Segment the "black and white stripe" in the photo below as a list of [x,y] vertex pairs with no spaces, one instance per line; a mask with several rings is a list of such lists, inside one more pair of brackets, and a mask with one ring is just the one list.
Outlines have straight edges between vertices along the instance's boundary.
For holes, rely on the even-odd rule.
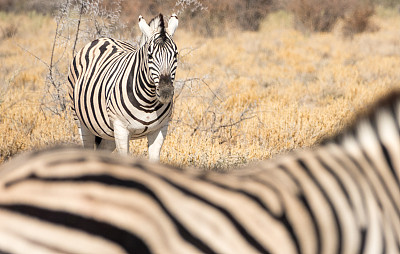
[[73,103],[72,109],[76,116],[80,133],[84,146],[92,148],[96,145],[100,149],[114,150],[116,145],[118,151],[123,154],[128,153],[129,140],[147,136],[149,143],[149,158],[158,160],[161,147],[167,133],[168,123],[172,113],[174,89],[173,85],[177,64],[177,48],[172,38],[179,21],[175,14],[171,17],[167,28],[165,27],[163,17],[161,13],[148,24],[140,15],[139,20],[139,27],[143,33],[139,49],[128,43],[110,38],[104,38],[98,39],[84,46],[77,54],[72,61],[68,78],[70,85],[70,96]]
[[301,151],[276,159],[224,174],[198,171],[193,169],[180,169],[136,159],[119,157],[98,152],[70,149],[54,149],[21,156],[4,165],[0,170],[0,253],[214,253],[400,253],[400,94],[397,93],[382,100],[369,115],[363,117],[336,137],[325,142],[315,149]]

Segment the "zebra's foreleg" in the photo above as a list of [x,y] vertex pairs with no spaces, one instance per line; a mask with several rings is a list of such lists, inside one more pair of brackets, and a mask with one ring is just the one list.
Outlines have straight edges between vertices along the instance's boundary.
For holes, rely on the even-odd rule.
[[160,155],[160,151],[167,133],[168,129],[168,125],[166,125],[162,127],[162,128],[147,135],[148,143],[148,148],[149,160],[154,161],[159,161]]
[[84,148],[94,149],[95,141],[95,137],[96,137],[85,125],[80,122],[79,121],[78,128],[79,132],[82,143]]
[[113,121],[114,131],[115,143],[118,153],[120,154],[127,155],[129,151],[129,145],[130,133],[128,129],[125,124],[118,120]]

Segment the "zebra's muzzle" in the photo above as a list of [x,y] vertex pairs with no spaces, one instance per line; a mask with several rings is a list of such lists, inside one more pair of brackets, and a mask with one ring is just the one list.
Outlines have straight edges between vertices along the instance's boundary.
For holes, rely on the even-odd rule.
[[156,90],[156,94],[159,101],[164,104],[167,103],[169,103],[173,97],[174,93],[174,90],[173,83],[169,75],[161,75],[158,86],[157,86]]

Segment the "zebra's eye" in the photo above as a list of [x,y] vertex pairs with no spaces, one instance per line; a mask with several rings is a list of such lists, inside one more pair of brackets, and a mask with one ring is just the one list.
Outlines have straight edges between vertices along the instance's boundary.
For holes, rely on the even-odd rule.
[[149,52],[148,57],[148,59],[151,59],[149,60],[153,59],[152,53],[151,55]]

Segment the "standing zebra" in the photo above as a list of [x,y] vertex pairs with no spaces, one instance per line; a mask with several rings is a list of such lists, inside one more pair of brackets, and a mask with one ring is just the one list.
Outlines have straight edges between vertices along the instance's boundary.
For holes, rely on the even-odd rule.
[[162,14],[152,19],[148,25],[141,15],[138,23],[142,33],[139,49],[128,43],[110,38],[104,38],[98,39],[84,46],[76,55],[71,63],[68,78],[70,85],[69,95],[73,103],[72,109],[78,124],[79,131],[84,147],[112,150],[116,147],[118,152],[122,154],[127,154],[129,150],[129,140],[147,136],[149,157],[152,160],[159,160],[161,147],[167,133],[168,123],[172,114],[174,89],[173,85],[177,64],[177,48],[172,37],[178,25],[178,18],[174,13],[168,23],[168,28],[165,27]]
[[371,114],[365,117],[333,139],[312,150],[305,150],[274,160],[264,162],[225,174],[180,169],[131,158],[113,157],[113,155],[70,149],[56,149],[28,154],[13,160],[0,168],[0,253],[230,253],[400,253],[400,94],[395,94],[382,101]]

